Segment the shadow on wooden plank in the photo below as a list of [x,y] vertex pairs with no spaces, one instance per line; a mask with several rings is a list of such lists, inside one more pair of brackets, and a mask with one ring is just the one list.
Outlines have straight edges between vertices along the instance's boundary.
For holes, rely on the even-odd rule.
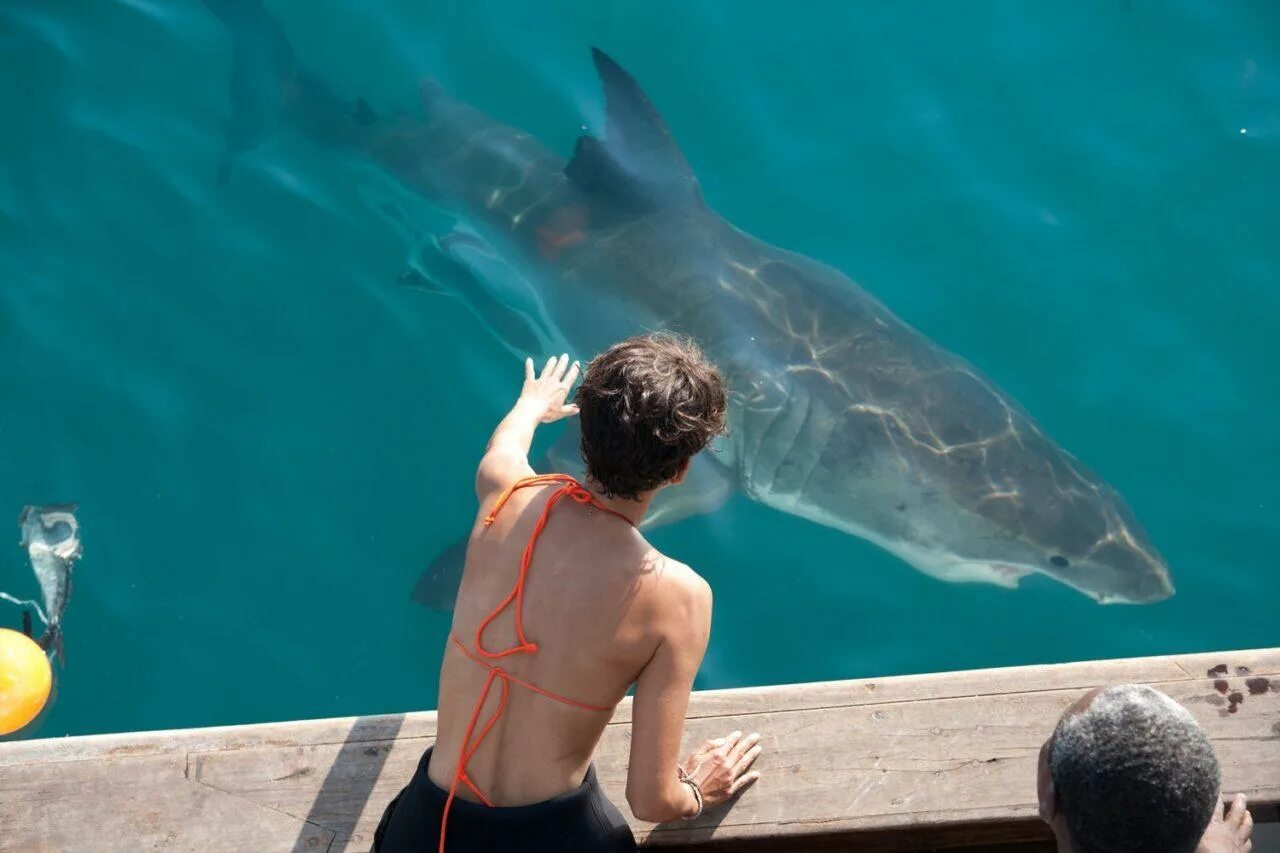
[[953,850],[959,853],[986,851],[993,853],[1054,853],[1056,845],[1047,826],[1037,820],[989,823],[982,825],[919,826],[893,829],[850,832],[815,832],[810,834],[752,838],[746,837],[719,839],[713,837],[685,840],[675,844],[649,845],[644,848],[673,853],[803,853],[833,853],[856,850],[860,853],[899,853]]
[[677,821],[656,825],[654,829],[656,834],[660,834],[662,830],[678,829],[682,831],[682,837],[686,839],[690,845],[704,845],[714,840],[719,827],[737,805],[748,788],[743,790],[722,805],[709,809],[696,825],[691,825],[683,821]]
[[403,724],[404,715],[357,718],[349,731],[343,745],[330,767],[324,781],[311,806],[303,828],[292,848],[295,853],[315,849],[306,845],[310,837],[307,828],[312,825],[334,830],[337,839],[351,837],[381,773],[389,751],[372,745],[371,741],[394,741]]

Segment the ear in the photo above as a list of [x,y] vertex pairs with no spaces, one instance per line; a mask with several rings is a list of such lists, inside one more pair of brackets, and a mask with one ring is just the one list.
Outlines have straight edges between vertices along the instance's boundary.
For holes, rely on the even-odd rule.
[[688,473],[692,459],[691,457],[685,461],[678,472],[669,482],[670,485],[674,485],[682,483],[685,479]]
[[1053,830],[1059,851],[1071,851],[1073,848],[1065,818],[1061,811],[1049,763],[1049,756],[1053,739],[1052,734],[1040,748],[1037,770],[1038,815]]
[[1037,786],[1039,813],[1039,817],[1046,823],[1053,826],[1058,815],[1058,805],[1055,788],[1049,765],[1049,752],[1051,748],[1052,736],[1045,741],[1040,750],[1037,767]]

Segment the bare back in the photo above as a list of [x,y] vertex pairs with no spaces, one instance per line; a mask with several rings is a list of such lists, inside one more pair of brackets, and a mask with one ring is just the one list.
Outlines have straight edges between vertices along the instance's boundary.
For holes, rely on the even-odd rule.
[[[758,776],[746,772],[759,753],[758,736],[737,732],[708,743],[680,763],[680,747],[690,694],[709,639],[713,602],[710,587],[688,567],[660,555],[636,530],[658,492],[683,481],[690,460],[723,426],[724,392],[717,373],[692,346],[663,338],[627,340],[592,362],[576,405],[565,402],[580,370],[566,355],[550,359],[540,374],[526,358],[524,385],[517,401],[495,429],[475,474],[480,511],[472,532],[441,672],[437,740],[426,772],[436,787],[449,789],[440,818],[442,840],[451,805],[460,797],[494,806],[532,805],[569,793],[583,784],[592,753],[616,706],[634,682],[626,794],[633,816],[656,823],[694,816],[727,799]],[[583,448],[591,489],[564,475],[536,475],[527,459],[537,426],[582,413]],[[593,460],[586,415],[598,429],[629,430],[636,444],[628,449],[626,435],[600,438],[612,451]],[[626,409],[611,414],[594,409],[597,395]],[[611,470],[635,456],[639,468]]]
[[[496,806],[533,804],[564,793],[580,785],[595,747],[618,702],[654,654],[661,637],[663,591],[692,573],[686,566],[664,559],[626,520],[564,498],[552,510],[529,567],[523,595],[523,625],[527,639],[538,646],[536,653],[516,653],[492,662],[514,677],[579,703],[611,709],[603,711],[572,707],[514,683],[509,686],[507,706],[466,766],[469,776]],[[453,635],[475,653],[477,628],[516,586],[522,556],[554,486],[541,485],[515,491],[488,527],[483,522],[497,496],[482,504],[468,546],[465,569],[453,617]],[[489,668],[466,655],[452,640],[447,644],[440,676],[438,737],[428,773],[444,789],[450,784],[469,721],[489,677]],[[517,645],[515,601],[485,629],[484,644],[491,651]],[[503,683],[496,679],[478,716],[477,733],[498,709]],[[475,800],[472,793],[459,786],[458,796]]]

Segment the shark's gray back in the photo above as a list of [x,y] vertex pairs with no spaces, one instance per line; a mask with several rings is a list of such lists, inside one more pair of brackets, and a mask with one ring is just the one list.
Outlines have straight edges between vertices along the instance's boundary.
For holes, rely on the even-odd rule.
[[[987,517],[1005,513],[1002,524],[1022,524],[1019,507],[1030,500],[1062,510],[1056,516],[1072,518],[1067,536],[1085,550],[1107,532],[1106,513],[1081,513],[1079,505],[1095,501],[1103,484],[1048,438],[1031,417],[972,364],[934,344],[837,270],[742,234],[704,205],[665,212],[620,225],[564,262],[568,275],[629,300],[635,329],[664,328],[691,336],[723,370],[730,388],[731,455],[721,458],[736,467],[741,489],[764,503],[882,541],[887,537],[917,538],[930,501],[945,500]],[[1052,524],[1056,513],[1039,514],[1039,522]]]

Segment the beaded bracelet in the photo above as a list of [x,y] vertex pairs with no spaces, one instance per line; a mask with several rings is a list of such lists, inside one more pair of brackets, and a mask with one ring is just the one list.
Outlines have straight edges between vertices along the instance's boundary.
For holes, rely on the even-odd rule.
[[696,804],[696,810],[694,814],[685,818],[687,820],[692,820],[697,818],[703,813],[704,807],[704,800],[702,792],[698,784],[683,768],[678,766],[677,769],[679,781],[684,784],[688,785],[694,796]]

